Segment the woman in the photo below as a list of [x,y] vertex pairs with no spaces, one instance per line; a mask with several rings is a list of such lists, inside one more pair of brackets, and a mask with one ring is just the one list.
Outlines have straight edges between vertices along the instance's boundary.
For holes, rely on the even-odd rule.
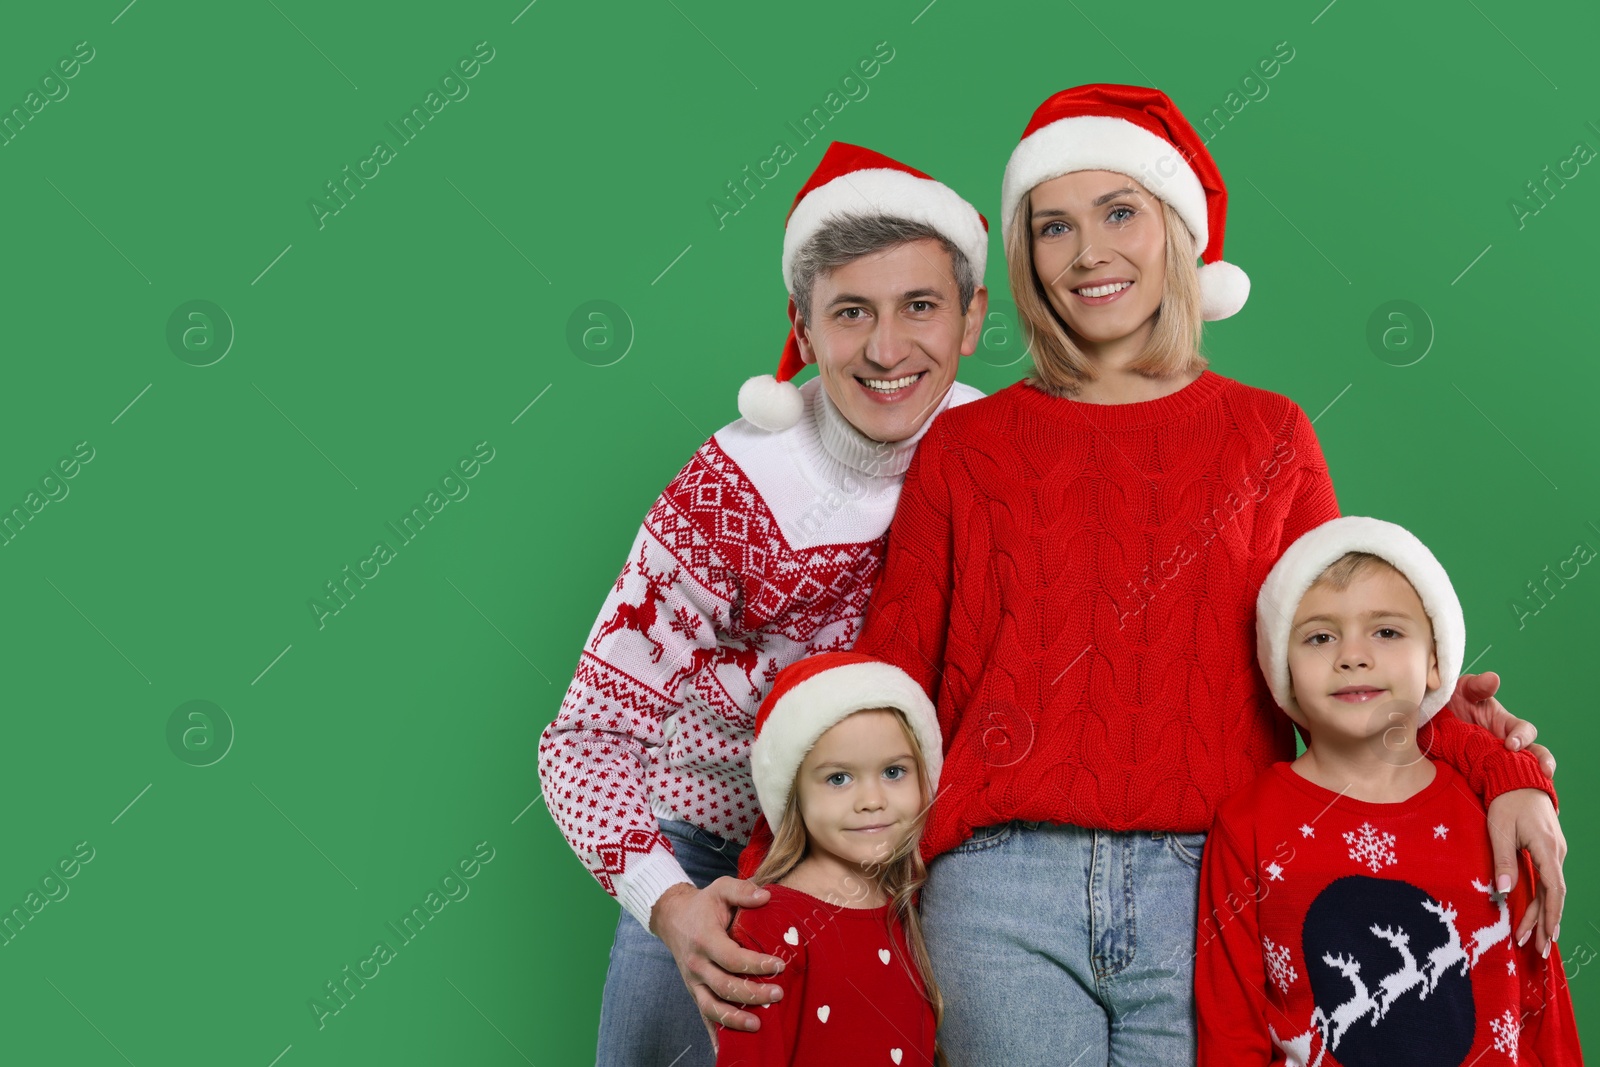
[[[1199,351],[1200,322],[1236,313],[1250,290],[1243,272],[1221,260],[1226,190],[1199,137],[1162,92],[1134,86],[1086,85],[1055,94],[1038,109],[1006,168],[1001,216],[1013,298],[1031,333],[1032,376],[934,421],[909,470],[891,532],[888,559],[855,651],[898,664],[935,695],[946,747],[946,771],[922,845],[930,869],[922,905],[930,955],[946,999],[941,1044],[956,1064],[1193,1062],[1192,968],[1199,857],[1217,802],[1275,761],[1295,757],[1294,736],[1255,667],[1253,616],[1256,590],[1281,551],[1304,531],[1338,515],[1333,487],[1309,419],[1291,400],[1214,374]],[[1531,850],[1551,888],[1538,933],[1545,941],[1559,919],[1561,838],[1548,781],[1529,752],[1510,752],[1480,727],[1441,714],[1417,738],[1423,750],[1454,765]]]

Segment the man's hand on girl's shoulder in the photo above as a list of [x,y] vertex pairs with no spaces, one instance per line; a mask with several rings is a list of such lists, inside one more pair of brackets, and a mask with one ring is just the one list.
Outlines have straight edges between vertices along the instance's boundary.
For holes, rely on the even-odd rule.
[[783,970],[783,959],[744,948],[728,932],[735,910],[763,907],[771,897],[770,892],[751,881],[722,876],[701,890],[686,882],[666,889],[651,910],[651,929],[671,951],[685,983],[700,1010],[716,1048],[715,1024],[750,1031],[760,1029],[758,1016],[740,1009],[742,1005],[767,1005],[782,998],[780,986],[753,980],[746,975],[773,975]]

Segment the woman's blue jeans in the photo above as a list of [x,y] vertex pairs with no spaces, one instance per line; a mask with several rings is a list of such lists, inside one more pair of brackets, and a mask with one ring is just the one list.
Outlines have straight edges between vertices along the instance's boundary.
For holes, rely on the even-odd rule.
[[953,1067],[1013,1065],[1144,1065],[1178,1067],[1195,1063],[1193,976],[1199,867],[1205,834],[1143,831],[1120,832],[1017,820],[978,829],[966,843],[933,859],[921,898],[924,933],[946,1009],[938,1037]]
[[[667,947],[658,937],[643,928],[629,912],[621,910],[602,997],[597,1062],[597,1067],[715,1067],[708,1031]],[[720,838],[683,821],[660,819],[661,831],[672,841],[675,857],[697,887],[703,888],[722,875],[737,877],[737,861],[743,845]]]

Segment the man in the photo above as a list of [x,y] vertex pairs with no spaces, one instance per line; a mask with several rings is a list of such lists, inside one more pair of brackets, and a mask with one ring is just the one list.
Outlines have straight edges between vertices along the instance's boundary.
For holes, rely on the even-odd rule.
[[[834,142],[796,199],[787,220],[782,262],[792,328],[777,374],[754,377],[739,392],[741,418],[701,446],[647,513],[625,565],[591,631],[559,714],[540,737],[539,771],[547,806],[587,869],[622,906],[602,1003],[598,1063],[687,1067],[715,1062],[704,1015],[732,1027],[759,1028],[758,1016],[740,1006],[770,1002],[778,987],[760,983],[781,961],[740,947],[725,932],[734,907],[760,906],[770,894],[736,877],[738,853],[760,817],[748,763],[754,714],[780,668],[809,654],[851,647],[883,559],[902,478],[917,444],[939,412],[983,395],[955,381],[959,359],[976,351],[985,315],[986,221],[969,203],[927,175],[863,148]],[[789,380],[811,362],[819,375],[797,389]]]

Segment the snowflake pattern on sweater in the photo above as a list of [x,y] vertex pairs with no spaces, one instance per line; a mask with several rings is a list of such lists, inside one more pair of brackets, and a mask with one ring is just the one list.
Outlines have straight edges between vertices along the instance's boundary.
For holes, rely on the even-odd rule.
[[755,712],[780,668],[813,653],[851,648],[884,554],[887,534],[910,453],[944,409],[982,397],[981,392],[957,382],[917,436],[892,447],[869,442],[845,422],[813,377],[800,388],[806,411],[797,427],[772,435],[739,421],[725,427],[699,448],[649,509],[584,646],[558,715],[540,737],[538,767],[546,803],[567,841],[599,884],[648,928],[649,911],[666,887],[689,879],[673,856],[658,819],[680,819],[729,841],[744,842],[760,815],[748,758]]
[[[1541,959],[1531,938],[1519,949],[1511,939],[1537,885],[1535,871],[1523,852],[1517,887],[1504,899],[1492,894],[1493,858],[1483,805],[1453,768],[1434,761],[1434,779],[1410,799],[1391,805],[1357,801],[1301,777],[1288,762],[1278,762],[1222,806],[1203,850],[1195,973],[1199,1067],[1281,1064],[1303,1067],[1432,1067],[1582,1064],[1560,947]],[[1301,831],[1305,824],[1330,830],[1319,840]]]

